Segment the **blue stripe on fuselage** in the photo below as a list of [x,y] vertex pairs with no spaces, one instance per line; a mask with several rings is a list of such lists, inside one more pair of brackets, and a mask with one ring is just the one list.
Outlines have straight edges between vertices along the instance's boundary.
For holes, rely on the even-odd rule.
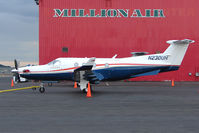
[[[133,74],[134,75],[145,73],[156,70],[160,70],[160,72],[164,72],[177,70],[180,68],[177,66],[130,66],[132,67],[127,66],[125,67],[112,67],[103,69],[93,70],[94,73],[99,73],[105,77],[101,80],[108,81],[119,80],[126,79],[130,78]],[[35,80],[69,80],[73,80],[73,73],[71,72],[64,72],[62,73],[56,73],[32,74],[34,73],[26,74],[20,74],[20,76],[28,79]]]
[[178,70],[179,67],[175,66],[135,66],[131,67],[114,67],[101,70],[95,70],[95,72],[102,74],[104,77],[103,81],[104,80],[108,81],[121,80],[131,78],[132,75],[143,74],[143,73],[147,73],[151,71],[158,70],[160,70],[160,72],[164,72]]

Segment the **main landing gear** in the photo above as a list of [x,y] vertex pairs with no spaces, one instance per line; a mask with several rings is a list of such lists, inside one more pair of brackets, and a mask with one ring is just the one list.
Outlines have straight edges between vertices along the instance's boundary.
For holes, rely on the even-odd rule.
[[40,93],[44,93],[45,92],[44,83],[41,83],[40,86],[39,91]]
[[[46,92],[45,91],[44,85],[45,84],[41,83],[39,88],[39,92],[42,93]],[[36,91],[37,88],[32,88],[33,91]]]
[[45,92],[45,88],[44,87],[40,87],[39,90],[40,93],[44,93]]

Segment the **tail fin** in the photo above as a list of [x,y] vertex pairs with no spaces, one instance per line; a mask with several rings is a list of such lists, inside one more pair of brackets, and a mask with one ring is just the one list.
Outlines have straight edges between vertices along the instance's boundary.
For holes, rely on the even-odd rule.
[[170,40],[166,42],[170,44],[170,46],[165,50],[166,51],[162,54],[167,55],[171,58],[169,58],[169,62],[171,62],[171,65],[180,65],[183,59],[187,49],[190,43],[194,43],[195,41],[189,39],[186,39],[182,40]]

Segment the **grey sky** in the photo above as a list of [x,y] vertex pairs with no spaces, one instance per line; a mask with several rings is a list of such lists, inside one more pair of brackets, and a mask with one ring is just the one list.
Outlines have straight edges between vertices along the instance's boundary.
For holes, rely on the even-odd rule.
[[38,24],[39,18],[38,6],[36,5],[34,0],[0,0],[0,53],[0,61],[13,61],[15,58],[21,61],[38,61],[38,32],[39,28]]

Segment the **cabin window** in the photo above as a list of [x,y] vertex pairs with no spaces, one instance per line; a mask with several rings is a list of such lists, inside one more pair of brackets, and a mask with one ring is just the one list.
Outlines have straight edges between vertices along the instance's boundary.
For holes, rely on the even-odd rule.
[[49,63],[47,64],[50,65],[59,65],[60,63],[60,61],[58,60],[54,60]]
[[107,63],[105,63],[105,68],[108,68],[109,66],[109,64]]
[[78,62],[74,63],[74,67],[78,67],[80,65],[77,63]]

